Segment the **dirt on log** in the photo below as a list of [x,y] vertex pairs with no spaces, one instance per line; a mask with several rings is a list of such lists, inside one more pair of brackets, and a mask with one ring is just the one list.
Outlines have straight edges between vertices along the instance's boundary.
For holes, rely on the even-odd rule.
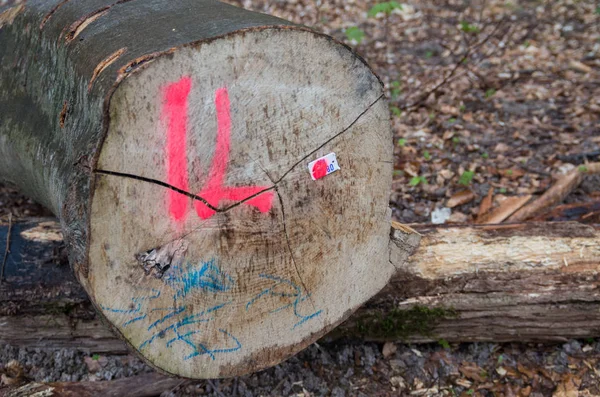
[[0,7],[0,177],[50,209],[60,220],[70,264],[94,306],[118,334],[151,365],[168,373],[194,378],[234,376],[273,365],[299,351],[336,326],[387,284],[395,269],[389,260],[389,199],[393,163],[389,114],[381,82],[359,56],[332,38],[286,21],[210,0],[84,1],[55,0],[40,2],[9,2]]
[[[592,226],[571,222],[484,226],[414,226],[422,236],[419,250],[407,261],[400,265],[401,269],[381,293],[372,299],[326,338],[346,337],[409,342],[448,341],[565,341],[571,338],[596,337],[600,335],[600,290],[599,286],[600,230]],[[85,293],[74,279],[65,261],[60,259],[61,247],[59,225],[51,220],[32,221],[13,225],[11,251],[6,264],[6,280],[0,287],[0,342],[26,347],[77,347],[91,353],[119,354],[128,352],[125,344],[119,340],[95,317]],[[392,243],[413,245],[417,240],[411,228],[392,228]],[[6,224],[0,228],[0,240],[5,241],[8,228]]]

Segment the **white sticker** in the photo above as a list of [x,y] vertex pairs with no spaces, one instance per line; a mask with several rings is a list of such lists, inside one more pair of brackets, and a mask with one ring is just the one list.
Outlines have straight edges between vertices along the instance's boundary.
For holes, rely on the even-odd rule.
[[313,161],[308,164],[308,169],[313,180],[319,179],[336,171],[340,169],[336,157],[335,153],[330,153],[326,155]]

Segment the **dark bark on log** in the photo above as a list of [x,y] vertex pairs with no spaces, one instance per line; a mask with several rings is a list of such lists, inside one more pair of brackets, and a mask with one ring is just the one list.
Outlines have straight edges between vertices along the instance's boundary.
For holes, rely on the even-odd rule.
[[[600,337],[600,231],[596,227],[568,222],[508,225],[449,227],[417,226],[417,230],[423,235],[420,248],[408,261],[385,289],[326,338],[347,336],[377,340],[397,340],[424,342],[445,339],[449,341],[564,341],[571,338]],[[88,301],[60,256],[60,242],[55,238],[58,228],[47,221],[14,225],[11,249],[6,270],[7,280],[0,288],[0,342],[29,347],[77,347],[86,351],[118,354],[127,352],[126,346],[116,338],[94,317]],[[408,245],[412,233],[395,231],[394,241],[404,240]],[[6,238],[7,226],[0,227],[0,249]],[[19,268],[28,268],[25,279],[19,275]],[[28,233],[32,228],[45,229],[38,233]],[[23,236],[38,236],[34,243]],[[447,252],[448,256],[435,258],[440,252]]]

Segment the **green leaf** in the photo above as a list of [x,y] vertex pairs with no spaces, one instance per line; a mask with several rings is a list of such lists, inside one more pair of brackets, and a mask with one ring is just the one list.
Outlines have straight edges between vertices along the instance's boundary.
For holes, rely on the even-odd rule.
[[379,13],[384,14],[388,16],[396,9],[402,10],[403,9],[402,5],[395,1],[388,2],[382,2],[375,5],[368,11],[368,17],[376,17]]
[[486,89],[485,96],[486,99],[494,95],[495,95],[496,91],[496,89],[492,88],[491,88],[487,90]]
[[397,107],[395,106],[391,106],[390,109],[393,114],[394,115],[400,117],[402,115],[402,111]]
[[471,33],[475,34],[480,32],[480,29],[476,26],[466,21],[461,21],[460,24],[460,28],[463,32],[467,33]]
[[438,339],[438,344],[443,347],[442,348],[446,349],[450,349],[450,347],[449,342],[444,339],[440,339],[439,341]]
[[458,136],[454,136],[452,139],[452,141],[454,144],[458,144],[460,142],[460,138]]
[[413,177],[412,177],[409,183],[410,186],[417,186],[420,184],[424,184],[424,185],[428,184],[427,179],[423,176],[415,176]]
[[425,159],[425,160],[429,161],[431,159],[431,155],[428,150],[424,151],[423,156]]
[[390,86],[391,86],[390,92],[392,101],[393,100],[396,100],[402,91],[401,87],[401,83],[398,81],[393,81]]
[[500,364],[503,362],[504,358],[502,354],[498,356],[497,363]]
[[600,5],[596,8],[595,13],[599,15],[600,15]]
[[92,357],[92,359],[96,361],[98,360],[100,356],[98,354],[94,354]]
[[346,36],[350,41],[354,41],[358,44],[360,44],[364,38],[366,36],[365,35],[364,31],[357,27],[348,27],[345,32]]
[[487,159],[489,158],[489,154],[486,152],[485,152],[481,154],[481,156],[483,159]]
[[406,141],[408,141],[404,138],[400,138],[399,140],[398,138],[398,145],[402,147],[406,145]]
[[588,172],[588,168],[584,165],[580,165],[578,168],[579,172]]
[[457,119],[453,117],[452,119],[451,117],[448,121],[453,124],[454,123],[458,120]]
[[468,186],[471,183],[475,173],[473,172],[475,171],[466,171],[464,172],[463,172],[459,179],[459,181],[458,183],[464,186]]
[[465,392],[467,395],[473,395],[474,393],[474,389],[470,389]]
[[499,193],[504,194],[505,194],[507,193],[507,189],[503,187],[499,189]]
[[466,110],[466,106],[463,104],[459,106],[459,108],[460,112],[464,112]]
[[429,50],[427,51],[426,51],[424,55],[426,59],[429,59],[433,57],[434,56],[434,52],[430,50]]

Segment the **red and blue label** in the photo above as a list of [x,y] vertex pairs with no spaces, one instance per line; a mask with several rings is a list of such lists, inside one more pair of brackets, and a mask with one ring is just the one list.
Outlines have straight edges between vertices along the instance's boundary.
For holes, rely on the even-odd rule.
[[339,165],[337,161],[335,153],[330,153],[326,155],[313,161],[308,164],[308,169],[313,180],[317,180],[326,176],[340,169]]

